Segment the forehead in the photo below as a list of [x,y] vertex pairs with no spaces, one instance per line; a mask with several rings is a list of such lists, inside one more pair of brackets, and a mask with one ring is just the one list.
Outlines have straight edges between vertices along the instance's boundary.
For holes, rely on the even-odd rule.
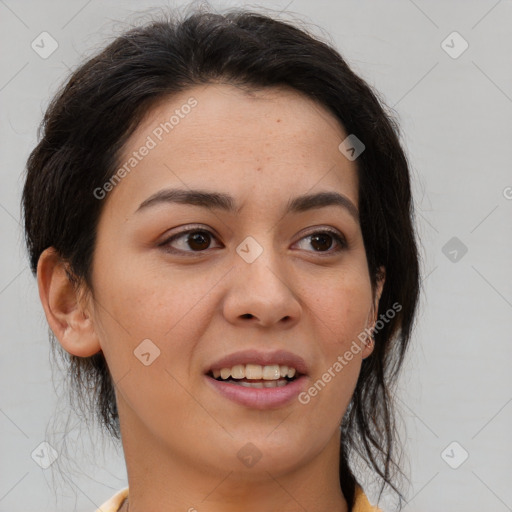
[[115,187],[114,195],[143,199],[163,186],[176,185],[186,188],[209,185],[212,189],[229,191],[231,195],[258,199],[264,193],[267,200],[281,196],[285,199],[291,195],[303,194],[317,186],[340,190],[357,204],[357,175],[355,163],[345,158],[337,148],[346,135],[341,124],[327,109],[291,88],[264,88],[256,91],[227,84],[210,84],[193,87],[171,97],[160,100],[146,115],[126,144],[118,164],[128,171],[120,184]]

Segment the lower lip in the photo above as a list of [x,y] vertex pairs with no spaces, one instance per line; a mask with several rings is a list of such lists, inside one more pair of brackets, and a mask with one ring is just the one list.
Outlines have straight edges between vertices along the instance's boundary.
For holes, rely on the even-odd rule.
[[255,409],[266,409],[282,407],[292,402],[304,390],[308,376],[303,375],[296,379],[290,382],[286,386],[271,388],[251,388],[224,381],[218,381],[210,376],[206,375],[206,379],[213,388],[225,397],[241,405]]

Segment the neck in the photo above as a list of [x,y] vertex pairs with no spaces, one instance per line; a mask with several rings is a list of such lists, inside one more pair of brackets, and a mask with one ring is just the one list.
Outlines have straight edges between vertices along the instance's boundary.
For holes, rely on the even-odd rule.
[[262,459],[248,471],[244,471],[239,460],[231,464],[228,459],[223,466],[211,467],[195,458],[191,461],[179,457],[160,444],[147,442],[142,446],[139,439],[151,439],[147,431],[140,431],[141,425],[136,423],[125,428],[122,435],[129,482],[129,499],[124,502],[119,512],[143,512],[149,510],[158,510],[168,512],[239,512],[241,503],[245,512],[296,512],[301,509],[310,512],[324,512],[329,511],[348,512],[349,508],[341,490],[339,479],[339,436],[334,436],[319,454],[293,468],[279,467],[275,465],[264,465]]

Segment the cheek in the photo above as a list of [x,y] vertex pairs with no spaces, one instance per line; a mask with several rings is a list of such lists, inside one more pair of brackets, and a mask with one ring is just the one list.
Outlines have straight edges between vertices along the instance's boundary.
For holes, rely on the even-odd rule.
[[99,284],[96,288],[98,297],[113,318],[135,339],[153,336],[160,339],[171,332],[180,322],[186,322],[189,315],[204,297],[211,285],[187,272],[172,271],[164,267],[153,268],[133,257],[131,263],[127,262],[121,266],[106,264],[102,266],[97,278]]
[[[331,427],[340,421],[349,403],[357,382],[362,359],[360,335],[368,325],[368,316],[372,301],[371,285],[366,267],[357,260],[333,271],[330,275],[324,275],[318,279],[305,281],[305,288],[311,291],[306,295],[311,312],[318,352],[318,360],[310,386],[302,397],[302,403],[316,412],[312,415],[315,428],[321,429],[328,423]],[[337,416],[333,411],[340,411]]]
[[337,269],[329,274],[323,275],[321,279],[306,279],[304,286],[308,292],[304,297],[308,297],[307,303],[312,310],[314,321],[318,323],[324,338],[334,344],[336,349],[342,349],[337,345],[348,343],[367,326],[368,316],[372,300],[371,286],[368,275],[363,268],[356,266],[352,268]]
[[96,317],[101,344],[113,373],[121,375],[134,366],[139,367],[141,353],[150,353],[150,359],[156,356],[159,365],[186,378],[192,370],[194,348],[199,341],[212,315],[212,301],[208,299],[210,292],[220,278],[212,272],[202,273],[151,266],[135,258],[127,258],[122,265],[115,265],[115,259],[104,258],[103,263],[95,266],[98,270],[95,276]]
[[[185,273],[174,272],[167,275],[161,270],[150,270],[134,260],[121,266],[107,264],[104,259],[104,264],[100,266],[95,280],[96,315],[103,351],[119,395],[142,418],[148,419],[149,424],[157,424],[161,421],[178,429],[180,424],[172,422],[181,415],[171,415],[171,411],[191,409],[192,402],[181,386],[190,380],[194,362],[193,353],[207,318],[205,294],[214,285],[196,277],[192,279]],[[158,412],[155,416],[155,404],[168,404]]]

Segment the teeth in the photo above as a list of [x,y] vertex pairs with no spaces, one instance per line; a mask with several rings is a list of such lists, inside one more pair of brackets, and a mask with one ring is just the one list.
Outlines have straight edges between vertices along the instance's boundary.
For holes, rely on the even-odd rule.
[[233,378],[238,379],[243,379],[245,376],[245,369],[244,365],[239,364],[241,365],[235,365],[231,370],[231,374]]
[[[261,379],[272,382],[273,381],[278,381],[277,385],[281,385],[278,380],[285,377],[292,378],[296,375],[296,369],[285,365],[271,365],[263,366],[255,364],[250,364],[244,365],[240,364],[234,366],[231,368],[223,368],[219,370],[213,370],[213,377],[217,379],[217,378],[221,377],[224,381],[232,377],[235,379],[243,379],[245,378],[253,380]],[[265,386],[269,388],[273,386]]]
[[247,364],[245,368],[245,377],[248,379],[262,379],[263,371],[263,370],[262,366],[253,364]]
[[279,365],[273,365],[269,366],[264,366],[263,369],[262,374],[262,378],[266,380],[276,380],[280,378],[281,377]]
[[246,387],[255,388],[269,388],[282,387],[287,385],[289,381],[283,380],[259,382],[252,382],[252,383],[245,381],[237,381],[231,380],[227,381]]
[[261,382],[251,383],[243,381],[239,382],[236,382],[237,384],[245,387],[256,388],[263,388],[264,386],[265,385]]

